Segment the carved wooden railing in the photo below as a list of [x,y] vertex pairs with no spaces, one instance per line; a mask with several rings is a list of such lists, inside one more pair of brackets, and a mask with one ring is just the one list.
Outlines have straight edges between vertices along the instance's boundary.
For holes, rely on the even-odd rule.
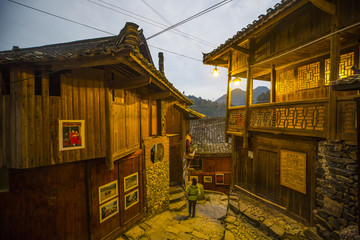
[[[328,99],[321,99],[300,101],[260,104],[250,106],[249,111],[249,123],[248,130],[252,131],[278,133],[315,137],[327,138],[328,130],[327,122],[329,114],[337,114],[337,123],[333,126],[329,126],[331,130],[336,132],[336,139],[356,142],[356,103],[353,98],[358,96],[337,97],[337,111],[332,113],[328,112]],[[245,106],[228,109],[228,134],[243,134],[245,130]]]
[[[326,129],[326,117],[328,105],[328,99],[319,99],[319,100],[273,103],[252,105],[249,110],[249,125],[248,129],[251,131],[260,131],[292,134],[306,136],[326,137],[327,132]],[[243,108],[229,109],[229,131],[237,131],[241,132],[244,128],[245,107],[241,107]]]
[[238,107],[229,109],[228,112],[228,131],[239,132],[241,132],[241,130],[244,130],[245,126],[245,106],[241,106],[243,107]]
[[302,101],[256,105],[250,106],[250,119],[249,130],[264,130],[289,133],[310,136],[326,137],[326,117],[328,105],[328,99],[318,99],[320,100]]

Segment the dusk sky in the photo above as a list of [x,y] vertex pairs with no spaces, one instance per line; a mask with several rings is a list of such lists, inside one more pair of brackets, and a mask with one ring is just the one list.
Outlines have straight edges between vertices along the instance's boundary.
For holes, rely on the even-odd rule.
[[[0,51],[11,50],[13,45],[23,48],[94,38],[117,35],[127,22],[134,22],[142,29],[146,38],[159,32],[170,25],[175,24],[204,10],[222,1],[217,0],[84,0],[0,0]],[[176,88],[187,95],[193,95],[206,99],[215,100],[226,93],[227,70],[220,68],[221,75],[215,78],[210,74],[214,67],[203,65],[202,60],[203,53],[208,53],[233,36],[244,27],[255,20],[262,14],[266,14],[266,9],[274,7],[278,0],[233,0],[224,5],[176,28],[180,32],[187,33],[187,38],[174,31],[169,31],[147,40],[156,69],[158,66],[158,52],[164,52],[164,64],[165,74],[168,80],[173,83]],[[16,3],[20,3],[39,10],[86,25],[87,27],[55,17],[21,5]]]

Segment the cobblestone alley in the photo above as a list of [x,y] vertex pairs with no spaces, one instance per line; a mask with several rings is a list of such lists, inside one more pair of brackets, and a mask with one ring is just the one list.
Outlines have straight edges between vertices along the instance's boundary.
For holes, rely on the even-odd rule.
[[180,211],[167,211],[140,223],[115,240],[132,239],[136,240],[141,239],[143,240],[148,239],[154,240],[171,239],[191,240],[189,239],[228,239],[272,239],[254,227],[244,219],[235,217],[235,215],[231,215],[232,211],[230,209],[228,217],[227,215],[228,197],[224,194],[210,193],[206,193],[206,200],[198,201],[195,218],[187,218],[188,212],[187,207]]

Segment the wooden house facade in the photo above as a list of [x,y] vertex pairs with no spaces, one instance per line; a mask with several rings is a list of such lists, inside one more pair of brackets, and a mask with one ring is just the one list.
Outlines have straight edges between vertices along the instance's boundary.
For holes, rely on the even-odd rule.
[[[143,34],[136,24],[127,23],[117,36],[94,39],[23,49],[15,47],[10,51],[0,52],[0,100],[0,155],[1,179],[7,180],[1,185],[0,200],[0,239],[91,239],[110,239],[151,211],[151,205],[147,205],[147,169],[152,166],[145,165],[144,157],[152,148],[145,148],[144,139],[155,138],[154,143],[159,139],[168,169],[167,177],[161,184],[168,184],[170,180],[181,183],[185,133],[187,132],[189,113],[174,107],[175,103],[185,109],[192,103],[167,80],[162,69],[157,70],[154,65]],[[167,133],[172,137],[168,141]]]
[[[358,91],[348,91],[336,92],[328,86],[330,82],[353,74],[352,66],[359,64],[360,14],[360,2],[356,0],[283,0],[251,23],[210,53],[204,54],[203,63],[228,68],[227,86],[228,84],[227,119],[226,134],[232,138],[232,187],[271,204],[309,225],[314,226],[328,239],[336,239],[343,228],[356,222],[357,210],[357,183],[356,160],[356,106],[354,98],[359,95]],[[269,81],[271,85],[271,102],[266,104],[252,104],[253,80]],[[231,88],[235,77],[243,78],[246,83],[246,106],[231,107]]]

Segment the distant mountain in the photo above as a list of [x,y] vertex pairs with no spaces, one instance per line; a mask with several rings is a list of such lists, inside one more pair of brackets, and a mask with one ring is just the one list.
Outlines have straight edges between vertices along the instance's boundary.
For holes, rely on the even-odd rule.
[[[225,93],[224,95],[217,99],[215,102],[210,100],[203,99],[200,97],[196,97],[192,95],[187,96],[190,100],[195,103],[189,107],[198,112],[206,115],[206,117],[221,117],[225,116],[226,112],[226,99],[227,97]],[[261,86],[253,89],[253,103],[263,103],[270,102],[270,89],[266,87]],[[246,92],[238,88],[233,90],[231,94],[232,98],[232,102],[231,102],[233,106],[238,106],[245,105],[246,99]]]
[[206,115],[206,117],[224,117],[226,112],[226,104],[224,103],[214,102],[210,100],[203,99],[200,97],[196,97],[192,95],[186,97],[190,99],[190,100],[194,102],[194,104],[190,106],[190,108],[198,112]]
[[[246,91],[244,91],[238,88],[235,89],[231,91],[231,104],[234,106],[238,106],[245,105],[246,99]],[[263,94],[261,100],[262,103],[266,102],[270,102],[270,97],[268,101],[266,99],[267,95],[268,94],[264,95],[267,91],[268,92],[270,93],[270,89],[261,85],[253,90],[253,103],[255,104],[259,102],[257,100],[260,95]],[[215,102],[222,103],[226,103],[226,100],[227,96],[225,93],[224,95],[217,99]]]

